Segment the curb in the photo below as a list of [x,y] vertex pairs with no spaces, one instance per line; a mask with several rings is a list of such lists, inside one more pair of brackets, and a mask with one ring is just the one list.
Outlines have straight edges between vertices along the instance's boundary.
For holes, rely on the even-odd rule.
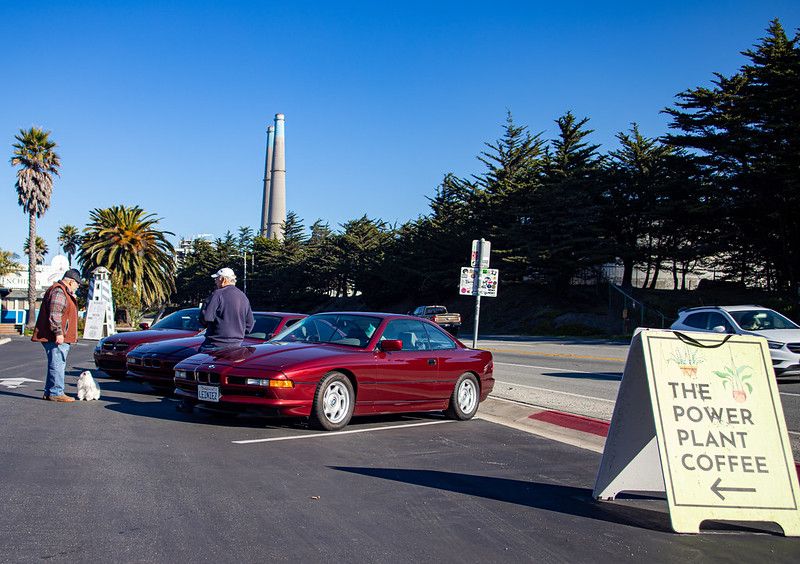
[[0,338],[0,345],[2,345],[7,343],[11,341],[11,338],[6,337],[4,338]]
[[[530,405],[514,401],[489,396],[481,405],[476,418],[503,425],[553,440],[596,452],[602,454],[610,425],[608,421]],[[800,480],[800,462],[795,462],[795,469]]]

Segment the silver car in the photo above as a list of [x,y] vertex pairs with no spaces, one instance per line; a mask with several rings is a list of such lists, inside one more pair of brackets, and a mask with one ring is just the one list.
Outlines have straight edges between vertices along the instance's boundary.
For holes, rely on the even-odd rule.
[[800,376],[800,326],[774,310],[756,305],[738,305],[736,306],[708,306],[691,308],[680,310],[678,318],[671,326],[671,330],[688,331],[702,331],[731,334],[756,335],[767,339],[774,370],[777,377],[793,377]]

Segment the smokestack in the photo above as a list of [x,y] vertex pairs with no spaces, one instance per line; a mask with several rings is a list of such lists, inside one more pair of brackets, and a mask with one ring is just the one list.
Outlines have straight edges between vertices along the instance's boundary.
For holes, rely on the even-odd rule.
[[286,219],[285,152],[284,127],[284,114],[275,114],[274,144],[273,151],[270,188],[270,196],[268,230],[268,237],[283,240],[284,236],[283,225]]
[[272,163],[274,140],[274,126],[271,125],[267,127],[267,143],[265,161],[265,169],[263,183],[263,191],[262,210],[260,228],[260,234],[262,237],[267,236],[268,228],[270,197],[270,187]]

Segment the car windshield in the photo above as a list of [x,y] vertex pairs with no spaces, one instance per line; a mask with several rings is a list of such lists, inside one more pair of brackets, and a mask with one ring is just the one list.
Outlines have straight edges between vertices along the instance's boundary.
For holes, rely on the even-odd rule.
[[280,317],[275,316],[254,314],[255,322],[254,326],[251,332],[246,335],[249,337],[259,339],[267,339],[274,331],[280,321]]
[[181,310],[173,313],[154,324],[151,329],[171,329],[195,331],[200,331],[199,320],[199,308]]
[[381,318],[368,316],[344,314],[318,314],[306,318],[280,333],[272,342],[287,343],[295,342],[318,343],[328,343],[356,347],[365,347],[381,322]]
[[730,312],[731,315],[737,323],[742,329],[751,331],[785,329],[798,329],[800,327],[787,318],[772,310],[761,309],[757,310],[746,310]]

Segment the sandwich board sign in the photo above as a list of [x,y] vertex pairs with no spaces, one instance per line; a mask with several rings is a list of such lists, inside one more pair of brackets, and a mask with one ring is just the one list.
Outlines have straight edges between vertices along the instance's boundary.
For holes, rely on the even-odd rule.
[[776,522],[787,536],[800,536],[800,491],[779,394],[766,340],[755,336],[690,333],[646,329],[633,337],[593,493],[596,500],[614,499],[619,492],[666,493],[672,528],[680,533],[698,533],[701,521],[710,520]]
[[103,267],[99,267],[93,271],[93,278],[89,288],[86,317],[83,337],[86,339],[97,340],[116,333],[112,296],[112,290],[109,271]]

